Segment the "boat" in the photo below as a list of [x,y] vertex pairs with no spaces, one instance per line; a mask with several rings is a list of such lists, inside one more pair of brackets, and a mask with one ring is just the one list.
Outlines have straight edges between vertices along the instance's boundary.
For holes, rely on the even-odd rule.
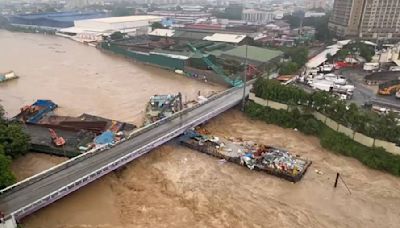
[[265,172],[292,182],[299,182],[304,175],[312,162],[309,160],[301,158],[283,149],[268,145],[258,144],[254,142],[232,137],[227,139],[212,135],[205,128],[199,128],[186,131],[183,136],[180,137],[180,143],[185,146],[203,153],[205,153],[230,162],[245,166],[251,170],[256,170]]
[[15,73],[14,71],[10,71],[5,73],[0,73],[0,83],[11,80],[15,79],[19,78],[18,77]]

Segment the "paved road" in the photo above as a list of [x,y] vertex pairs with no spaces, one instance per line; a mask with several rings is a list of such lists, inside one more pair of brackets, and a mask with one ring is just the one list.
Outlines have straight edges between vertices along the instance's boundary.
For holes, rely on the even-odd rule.
[[194,110],[142,134],[128,141],[126,141],[112,148],[80,162],[51,175],[28,186],[12,193],[0,196],[0,210],[8,215],[20,208],[25,206],[37,200],[94,171],[143,146],[151,144],[158,138],[171,132],[187,123],[189,123],[196,119],[220,108],[226,107],[228,108],[239,103],[241,101],[243,90],[237,89],[230,93],[221,97]]

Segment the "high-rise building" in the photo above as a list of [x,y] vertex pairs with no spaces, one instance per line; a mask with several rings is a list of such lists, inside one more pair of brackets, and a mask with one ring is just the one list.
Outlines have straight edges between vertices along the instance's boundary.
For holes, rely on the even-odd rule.
[[385,39],[400,39],[400,0],[335,0],[332,13],[329,22],[329,29],[335,33],[340,37],[357,37],[369,39],[376,39],[380,38]]
[[328,4],[327,5],[327,0],[304,0],[304,5],[306,9],[313,9],[320,8],[324,9],[326,8]]

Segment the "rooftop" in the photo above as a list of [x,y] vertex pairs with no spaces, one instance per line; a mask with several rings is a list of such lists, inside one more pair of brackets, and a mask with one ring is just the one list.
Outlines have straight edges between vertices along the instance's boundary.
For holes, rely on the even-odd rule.
[[203,40],[219,42],[236,43],[236,44],[239,43],[246,38],[246,35],[227,34],[219,33],[218,33],[212,34],[214,35],[204,37]]
[[167,37],[171,37],[175,34],[175,30],[167,29],[156,29],[152,31],[148,33],[148,34],[152,36]]
[[153,20],[161,20],[162,18],[163,17],[144,15],[140,15],[142,16],[132,16],[118,17],[114,17],[102,18],[90,19],[86,21],[93,21],[103,23],[119,23],[136,21]]
[[[275,58],[280,57],[278,56],[284,55],[282,51],[268,49],[252,46],[248,46],[247,54],[248,58],[248,60],[257,62],[262,63],[268,62]],[[246,58],[246,45],[243,45],[230,50],[223,53],[223,55],[231,56],[236,57],[243,59]]]

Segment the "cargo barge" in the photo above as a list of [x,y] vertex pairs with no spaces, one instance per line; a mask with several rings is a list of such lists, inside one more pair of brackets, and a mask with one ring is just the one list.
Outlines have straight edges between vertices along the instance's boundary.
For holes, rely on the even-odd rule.
[[100,145],[116,143],[121,140],[133,130],[137,127],[132,124],[121,122],[87,114],[83,114],[77,117],[53,115],[53,111],[59,106],[50,100],[37,100],[34,104],[22,107],[20,113],[12,119],[24,123],[23,131],[30,136],[31,148],[33,151],[55,155],[69,157],[73,157]]
[[0,73],[0,83],[15,79],[19,78],[18,77],[15,73],[16,72],[11,71],[10,72],[2,73]]
[[185,146],[203,153],[214,156],[218,158],[224,159],[230,162],[245,166],[252,170],[263,171],[267,173],[287,180],[295,183],[301,180],[312,162],[294,155],[285,150],[274,147],[234,138],[224,139],[211,135],[206,129],[195,129],[187,131],[184,135],[180,137],[180,143]]

